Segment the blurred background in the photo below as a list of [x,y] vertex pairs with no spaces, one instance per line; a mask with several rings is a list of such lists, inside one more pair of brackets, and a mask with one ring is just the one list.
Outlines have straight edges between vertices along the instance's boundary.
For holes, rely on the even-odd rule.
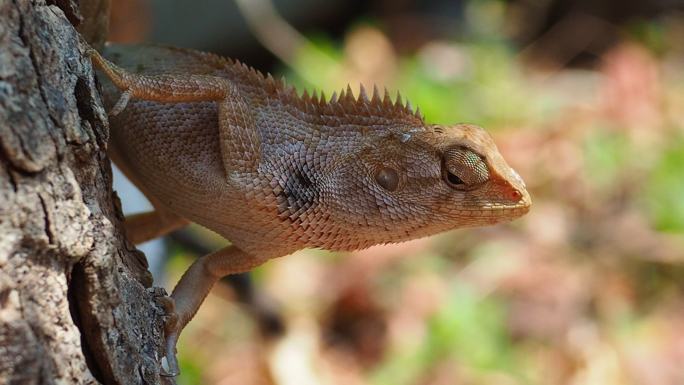
[[[427,121],[442,123],[473,122],[490,131],[506,159],[524,178],[535,202],[528,215],[512,223],[488,228],[460,230],[399,245],[377,247],[354,253],[329,253],[310,249],[266,264],[247,276],[237,276],[227,285],[217,285],[179,340],[180,384],[265,385],[458,385],[465,384],[684,385],[684,0],[472,0],[394,1],[232,0],[118,0],[112,4],[111,42],[151,42],[208,50],[238,59],[263,71],[285,76],[301,90],[323,89],[328,95],[350,83],[399,90],[425,113]],[[170,256],[156,268],[157,282],[170,290],[193,258],[226,242],[193,226],[152,247],[147,256]]]

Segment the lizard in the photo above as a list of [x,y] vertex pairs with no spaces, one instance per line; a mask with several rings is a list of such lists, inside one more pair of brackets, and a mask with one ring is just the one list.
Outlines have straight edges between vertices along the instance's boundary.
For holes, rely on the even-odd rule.
[[103,55],[89,48],[87,52],[98,71],[104,102],[110,108],[109,156],[153,204],[154,211],[126,217],[124,225],[128,238],[138,244],[194,222],[228,239],[231,245],[195,260],[178,282],[166,303],[165,350],[168,369],[161,374],[174,377],[179,371],[175,355],[178,336],[196,312],[216,281],[223,276],[248,271],[267,261],[306,248],[348,251],[423,237],[459,228],[490,225],[515,219],[528,212],[532,200],[521,177],[505,161],[488,132],[474,124],[428,124],[421,113],[398,95],[394,98],[375,87],[370,97],[362,86],[355,97],[350,87],[327,99],[323,93],[298,93],[292,86],[234,60],[209,53],[181,48],[139,45],[125,46],[109,45]]

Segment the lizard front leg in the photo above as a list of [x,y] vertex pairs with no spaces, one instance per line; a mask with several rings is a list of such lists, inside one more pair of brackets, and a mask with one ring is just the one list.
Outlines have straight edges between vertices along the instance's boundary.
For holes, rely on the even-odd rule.
[[[250,174],[258,168],[261,139],[255,123],[252,109],[232,82],[226,78],[209,75],[185,74],[140,75],[129,72],[117,66],[104,58],[95,50],[89,48],[88,55],[93,59],[93,63],[103,71],[116,87],[124,92],[110,113],[114,115],[124,109],[130,98],[162,102],[183,102],[216,101],[218,105],[218,113],[216,125],[219,135],[223,164],[227,174],[233,172]],[[242,154],[236,157],[232,154]]]
[[184,274],[174,289],[171,297],[173,302],[169,304],[169,318],[165,326],[166,344],[166,357],[169,369],[165,376],[175,376],[179,374],[178,362],[175,355],[177,340],[182,330],[195,314],[210,290],[218,279],[227,275],[240,273],[248,271],[262,264],[265,261],[246,253],[234,246],[230,246],[197,259]]

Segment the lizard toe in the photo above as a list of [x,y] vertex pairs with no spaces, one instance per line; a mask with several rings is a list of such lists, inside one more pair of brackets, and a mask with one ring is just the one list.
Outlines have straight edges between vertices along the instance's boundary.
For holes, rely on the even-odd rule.
[[164,310],[164,314],[165,352],[161,366],[160,375],[164,377],[175,377],[179,375],[180,371],[176,355],[176,344],[181,330],[178,313],[176,311],[176,307],[174,299],[167,295],[162,288],[161,291],[156,291],[153,293],[155,302]]

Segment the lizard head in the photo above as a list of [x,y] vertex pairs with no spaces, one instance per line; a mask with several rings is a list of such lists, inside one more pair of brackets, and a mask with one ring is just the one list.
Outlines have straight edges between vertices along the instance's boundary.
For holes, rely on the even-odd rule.
[[[439,159],[440,183],[436,185],[434,197],[440,197],[449,204],[437,205],[439,211],[445,213],[448,219],[461,226],[492,224],[511,220],[521,216],[528,212],[531,204],[531,199],[524,182],[517,172],[510,167],[503,158],[490,135],[480,127],[468,124],[460,124],[448,127],[436,125],[430,126],[417,137],[418,141],[422,140],[424,144],[418,146],[435,151],[432,160]],[[430,194],[429,190],[423,188],[423,194]]]
[[359,238],[366,239],[366,244],[394,242],[425,236],[457,228],[487,225],[511,220],[527,213],[531,204],[531,199],[520,176],[505,162],[488,133],[479,127],[466,123],[452,126],[430,125],[395,126],[367,136],[357,153],[351,154],[337,172],[337,186],[345,186],[344,190],[334,198],[339,207],[332,211],[356,226]]

